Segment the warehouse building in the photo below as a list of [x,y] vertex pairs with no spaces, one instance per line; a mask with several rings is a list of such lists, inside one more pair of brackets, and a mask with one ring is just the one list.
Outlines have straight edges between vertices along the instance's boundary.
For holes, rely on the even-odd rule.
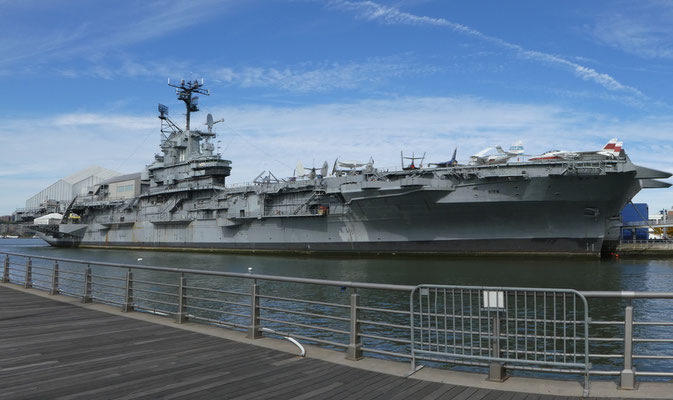
[[90,166],[62,179],[60,179],[28,199],[25,204],[25,208],[17,210],[14,214],[14,221],[23,221],[31,219],[44,214],[55,212],[63,212],[68,203],[76,196],[87,194],[94,186],[108,179],[121,175],[120,173],[97,166]]

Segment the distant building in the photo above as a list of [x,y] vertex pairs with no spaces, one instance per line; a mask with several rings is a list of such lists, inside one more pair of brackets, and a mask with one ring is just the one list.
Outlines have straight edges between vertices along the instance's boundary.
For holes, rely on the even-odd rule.
[[103,195],[103,197],[110,200],[119,199],[125,199],[137,197],[140,193],[140,181],[141,173],[132,173],[134,174],[120,175],[100,182],[95,190],[95,194]]
[[26,201],[24,209],[17,209],[12,218],[16,222],[23,222],[28,221],[45,214],[64,211],[68,202],[72,200],[75,196],[86,195],[96,185],[106,180],[120,175],[120,173],[97,166],[90,166],[55,182],[46,188],[40,191]]

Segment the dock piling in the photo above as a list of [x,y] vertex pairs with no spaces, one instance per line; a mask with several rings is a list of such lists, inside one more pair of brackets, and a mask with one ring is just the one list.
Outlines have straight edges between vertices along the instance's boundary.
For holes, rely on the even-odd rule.
[[186,307],[186,279],[183,274],[179,279],[178,298],[178,309],[175,317],[176,319],[176,323],[181,324],[187,322],[187,315],[185,305]]
[[28,258],[26,264],[25,277],[24,288],[32,288],[32,262],[31,258]]
[[633,309],[632,302],[629,298],[626,308],[625,306],[624,335],[624,360],[623,369],[620,374],[620,389],[624,389],[631,390],[635,389],[636,384],[635,373],[635,369],[632,364],[633,334]]
[[251,288],[251,309],[250,314],[251,320],[247,336],[250,339],[257,339],[263,337],[260,324],[259,294],[259,287],[255,280]]
[[360,334],[359,312],[360,299],[358,293],[355,292],[351,294],[350,301],[350,337],[346,359],[351,360],[358,360],[363,358],[362,353],[362,346]]
[[83,294],[81,302],[84,303],[92,303],[91,287],[92,273],[90,265],[87,265],[84,275],[83,290]]
[[10,266],[9,260],[9,256],[7,253],[5,259],[4,264],[4,268],[2,282],[5,283],[9,283],[9,264]]
[[58,261],[54,261],[54,264],[52,272],[52,284],[49,293],[51,295],[55,295],[59,294],[59,266]]
[[125,292],[124,301],[122,308],[122,312],[131,312],[134,310],[133,299],[133,275],[131,270],[129,269],[126,274]]

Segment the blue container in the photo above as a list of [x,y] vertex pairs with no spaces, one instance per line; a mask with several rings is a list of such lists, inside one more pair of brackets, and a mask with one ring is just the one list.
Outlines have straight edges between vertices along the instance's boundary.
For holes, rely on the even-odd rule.
[[[622,222],[627,226],[630,224],[639,224],[646,225],[648,222],[649,209],[647,203],[628,203],[621,213]],[[635,240],[647,240],[649,237],[649,232],[648,228],[637,228],[635,231]],[[626,227],[623,229],[622,238],[624,240],[634,240],[633,236],[634,232]]]

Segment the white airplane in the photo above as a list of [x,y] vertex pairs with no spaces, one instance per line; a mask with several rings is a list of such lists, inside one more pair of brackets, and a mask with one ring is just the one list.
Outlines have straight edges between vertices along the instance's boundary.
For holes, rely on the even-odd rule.
[[[507,162],[514,157],[523,155],[524,149],[522,141],[517,141],[505,152],[500,145],[489,147],[470,157],[469,165],[481,165],[502,164]],[[496,154],[492,154],[493,150],[495,150]]]
[[582,155],[591,154],[597,154],[602,155],[608,158],[615,158],[619,156],[622,148],[623,142],[618,142],[619,139],[613,138],[600,150],[596,151],[582,152],[573,152],[562,150],[550,150],[540,155],[529,158],[528,160],[533,162],[538,161],[572,160],[580,159]]
[[[343,174],[349,173],[353,174],[359,171],[369,172],[373,171],[374,160],[370,157],[369,161],[365,163],[360,161],[350,160],[341,161],[337,158],[334,163],[331,174],[339,176]],[[338,169],[338,167],[343,168],[345,169]]]

